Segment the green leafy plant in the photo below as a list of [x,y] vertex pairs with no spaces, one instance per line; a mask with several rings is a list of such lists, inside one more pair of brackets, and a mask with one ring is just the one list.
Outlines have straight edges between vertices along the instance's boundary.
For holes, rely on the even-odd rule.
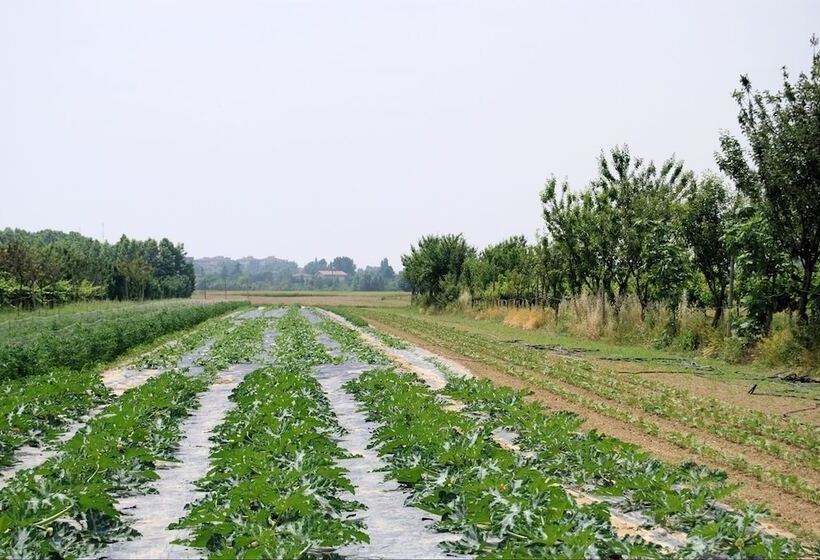
[[37,468],[19,473],[0,493],[0,556],[10,558],[85,557],[110,541],[133,536],[133,531],[125,523],[114,503],[118,496],[147,491],[147,483],[157,478],[156,467],[158,460],[171,460],[181,433],[180,423],[197,403],[196,395],[207,387],[207,380],[172,371],[151,379],[138,388],[126,392],[62,447],[62,453]]
[[362,506],[340,496],[346,492],[355,490],[336,461],[348,455],[333,440],[341,431],[317,382],[309,373],[317,364],[330,362],[330,357],[316,340],[309,324],[298,315],[298,308],[293,308],[278,324],[279,330],[275,354],[276,364],[251,373],[230,397],[236,404],[213,435],[216,446],[211,456],[211,468],[207,476],[196,484],[206,492],[205,497],[191,506],[190,513],[175,526],[191,529],[193,535],[187,544],[206,549],[210,557],[299,557],[329,554],[334,548],[348,543],[368,540],[360,522],[348,520],[346,515]]

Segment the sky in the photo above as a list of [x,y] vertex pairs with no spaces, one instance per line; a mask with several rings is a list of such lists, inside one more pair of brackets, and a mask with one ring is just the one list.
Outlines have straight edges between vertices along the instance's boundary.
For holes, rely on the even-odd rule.
[[275,256],[300,262],[348,254],[362,267],[388,257],[393,266],[423,234],[461,233],[478,248],[518,233],[533,239],[542,224],[539,193],[550,174],[580,189],[594,176],[600,151],[625,142],[634,154],[658,161],[674,154],[696,172],[713,169],[720,129],[736,130],[737,109],[731,96],[741,74],[748,74],[756,88],[779,88],[784,64],[796,73],[809,67],[811,33],[820,33],[820,1],[519,2],[393,1],[66,1],[0,0],[0,227],[76,231],[101,239],[165,237],[184,244],[190,256]]

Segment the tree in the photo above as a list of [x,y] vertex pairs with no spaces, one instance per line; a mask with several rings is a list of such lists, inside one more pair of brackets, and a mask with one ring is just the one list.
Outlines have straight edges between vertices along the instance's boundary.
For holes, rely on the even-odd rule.
[[598,161],[599,176],[580,194],[570,191],[567,182],[563,183],[559,192],[555,178],[549,179],[541,195],[542,207],[547,233],[555,251],[562,255],[566,268],[565,281],[574,295],[580,294],[583,288],[601,298],[602,325],[605,318],[606,302],[612,304],[617,318],[622,300],[633,288],[640,304],[642,319],[649,304],[662,301],[674,309],[682,293],[687,274],[686,251],[676,227],[678,209],[682,194],[692,179],[692,174],[684,170],[683,164],[673,158],[666,160],[659,168],[652,162],[633,157],[626,145],[613,148],[608,155],[602,153]]
[[[0,268],[17,283],[17,295],[23,296],[27,287],[33,299],[34,294],[33,287],[36,282],[38,273],[36,260],[32,246],[24,238],[16,237],[4,245],[0,251]],[[21,304],[25,304],[25,301],[17,301]]]
[[560,304],[563,299],[565,292],[566,265],[563,255],[557,246],[551,243],[547,237],[542,237],[539,241],[536,251],[536,273],[539,285],[540,297],[553,311],[557,322]]
[[487,246],[475,260],[471,261],[469,267],[472,293],[474,298],[497,300],[521,300],[534,301],[536,295],[531,277],[535,264],[534,253],[523,236],[513,236],[495,245]]
[[338,270],[342,271],[346,273],[350,276],[354,275],[356,271],[356,266],[354,262],[351,258],[344,256],[339,256],[334,258],[330,265],[333,270]]
[[683,235],[692,251],[694,264],[704,277],[711,298],[710,302],[714,310],[712,326],[717,327],[722,317],[729,277],[730,258],[727,246],[727,233],[731,224],[732,206],[729,193],[723,180],[715,174],[708,174],[699,180],[691,183],[683,209],[681,222]]
[[41,303],[49,305],[92,297],[133,298],[189,297],[192,292],[195,278],[193,265],[186,256],[183,245],[175,245],[167,239],[157,242],[151,239],[143,241],[128,239],[125,235],[113,245],[85,237],[75,232],[67,233],[51,230],[33,232],[5,229],[0,231],[0,277],[4,278],[3,302],[31,306]]
[[547,233],[552,242],[561,253],[567,267],[567,281],[572,295],[580,295],[585,285],[591,293],[598,293],[603,281],[600,274],[600,269],[596,264],[598,259],[597,246],[592,237],[589,224],[595,222],[588,194],[583,202],[581,197],[569,189],[569,184],[565,181],[561,184],[559,192],[557,179],[553,176],[547,181],[541,194],[542,210]]
[[[650,160],[646,165],[641,158],[632,158],[627,145],[612,148],[609,159],[602,154],[599,160],[599,176],[591,185],[598,207],[595,220],[603,231],[600,241],[601,258],[607,266],[605,273],[607,282],[614,281],[618,289],[618,300],[610,295],[612,301],[620,301],[626,295],[631,280],[641,308],[641,319],[645,318],[646,309],[651,302],[664,302],[672,308],[676,308],[685,280],[686,258],[685,249],[676,229],[679,205],[682,194],[693,179],[692,174],[684,169],[683,163],[673,157],[666,160],[659,168]],[[619,308],[616,303],[616,315]]]
[[327,261],[324,259],[319,260],[315,259],[313,261],[305,265],[303,270],[305,274],[315,275],[318,271],[322,270],[326,270],[328,268]]
[[801,73],[795,83],[790,83],[788,71],[783,70],[783,90],[778,92],[753,91],[749,77],[741,76],[741,88],[733,93],[739,108],[738,121],[749,150],[742,148],[740,141],[727,132],[720,134],[721,151],[717,155],[718,166],[733,179],[739,190],[761,206],[764,218],[769,224],[774,242],[783,246],[800,265],[800,282],[797,309],[799,320],[805,324],[808,320],[808,303],[811,297],[814,275],[820,253],[820,56],[814,54],[810,74]]
[[467,260],[475,255],[475,250],[468,245],[461,234],[455,235],[450,234],[441,236],[426,236],[419,241],[418,248],[412,246],[409,254],[402,256],[405,278],[412,287],[413,296],[421,296],[421,304],[442,307],[458,298],[461,288]]
[[727,233],[727,250],[736,257],[737,279],[737,296],[747,310],[751,319],[751,324],[749,330],[767,335],[770,331],[774,313],[788,308],[793,299],[795,288],[790,271],[794,269],[790,256],[775,239],[770,221],[766,218],[765,210],[758,206],[747,202],[738,208],[736,215],[731,221]]
[[396,274],[394,270],[390,265],[387,258],[383,258],[381,262],[379,267],[381,276],[383,277],[385,281],[391,281],[395,278]]

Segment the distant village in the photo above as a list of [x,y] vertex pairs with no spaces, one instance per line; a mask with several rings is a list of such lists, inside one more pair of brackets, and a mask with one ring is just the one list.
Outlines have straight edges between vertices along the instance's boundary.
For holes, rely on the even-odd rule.
[[366,266],[360,269],[351,258],[342,256],[331,259],[315,259],[301,267],[294,261],[272,257],[259,258],[247,257],[236,259],[221,256],[193,259],[197,290],[285,290],[289,289],[310,290],[332,290],[337,289],[365,291],[388,291],[405,289],[403,275],[395,271],[386,258],[382,260],[378,266]]

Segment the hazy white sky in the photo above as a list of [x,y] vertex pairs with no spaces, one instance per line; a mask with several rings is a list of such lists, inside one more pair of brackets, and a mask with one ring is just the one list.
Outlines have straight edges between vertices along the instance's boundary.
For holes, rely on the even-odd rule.
[[191,256],[277,256],[300,261],[346,253],[362,266],[388,256],[392,263],[423,233],[463,232],[478,247],[519,232],[532,237],[541,224],[538,192],[551,172],[579,187],[592,177],[600,150],[624,141],[644,157],[660,159],[674,153],[696,171],[712,168],[720,128],[735,128],[736,109],[730,95],[743,72],[759,87],[778,87],[781,65],[800,71],[809,67],[811,32],[820,33],[820,1],[796,2],[544,2],[393,2],[21,1],[0,0],[0,227],[76,230],[88,235],[114,240],[122,233],[139,238],[164,236],[184,242]]

